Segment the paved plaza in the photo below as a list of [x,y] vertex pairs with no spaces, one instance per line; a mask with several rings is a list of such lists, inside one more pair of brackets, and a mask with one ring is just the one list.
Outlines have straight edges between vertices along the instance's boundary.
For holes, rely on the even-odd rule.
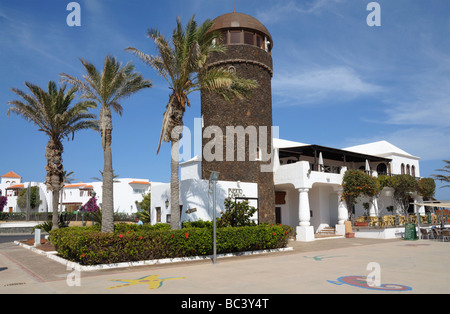
[[[209,260],[159,265],[132,267],[97,271],[79,272],[49,258],[10,242],[0,244],[0,294],[82,294],[87,292],[97,294],[218,294],[402,294],[450,293],[450,287],[450,243],[433,240],[419,240],[415,241],[395,240],[349,239],[341,238],[304,243],[289,241],[290,251],[257,255],[220,258],[215,265]],[[379,279],[378,284],[367,285],[367,277]]]

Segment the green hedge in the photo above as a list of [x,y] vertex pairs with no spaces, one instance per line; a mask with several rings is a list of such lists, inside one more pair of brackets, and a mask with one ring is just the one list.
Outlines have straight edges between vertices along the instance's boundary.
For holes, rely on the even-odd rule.
[[[102,233],[97,226],[87,227],[73,227],[57,229],[50,232],[50,241],[55,245],[59,256],[84,265],[92,265],[169,258],[208,255],[213,253],[213,240],[212,228],[184,228],[180,230],[171,230],[164,225],[156,226],[144,226],[117,224],[114,233],[109,234]],[[249,227],[237,227],[217,228],[217,254],[226,253],[268,249],[281,248],[286,246],[292,228],[288,226],[274,225],[260,225]]]

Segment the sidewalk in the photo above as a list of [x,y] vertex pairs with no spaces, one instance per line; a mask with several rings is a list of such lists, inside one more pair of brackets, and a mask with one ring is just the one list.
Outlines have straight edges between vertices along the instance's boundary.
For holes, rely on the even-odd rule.
[[[284,294],[317,293],[321,294],[362,293],[450,293],[450,271],[447,264],[450,259],[450,243],[430,240],[406,241],[402,240],[348,239],[317,240],[309,243],[291,241],[289,244],[294,250],[260,255],[220,258],[215,265],[209,260],[84,272],[78,272],[44,256],[12,243],[0,244],[0,294],[43,294],[50,293],[81,294],[85,293],[104,294],[117,293],[121,294],[136,293],[163,294]],[[378,265],[382,285],[375,290],[361,284],[361,280],[350,276],[367,276],[374,271],[368,265]],[[408,290],[398,290],[406,286]],[[394,286],[382,286],[389,283]]]

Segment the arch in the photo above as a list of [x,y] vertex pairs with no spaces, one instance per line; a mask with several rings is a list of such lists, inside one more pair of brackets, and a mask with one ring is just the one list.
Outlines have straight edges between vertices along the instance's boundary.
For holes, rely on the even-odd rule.
[[388,172],[387,165],[384,163],[380,163],[379,165],[378,163],[376,170],[378,174],[381,174],[386,175]]

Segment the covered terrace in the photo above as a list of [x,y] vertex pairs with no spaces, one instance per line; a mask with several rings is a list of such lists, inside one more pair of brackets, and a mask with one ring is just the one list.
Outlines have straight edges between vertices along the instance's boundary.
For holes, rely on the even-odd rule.
[[378,174],[390,174],[390,165],[391,159],[369,155],[318,145],[303,145],[305,146],[289,147],[284,148],[280,147],[278,152],[281,165],[293,163],[300,161],[308,161],[310,165],[310,170],[315,171],[333,173],[341,173],[341,169],[345,167],[348,169],[360,169],[373,174],[375,170]]

